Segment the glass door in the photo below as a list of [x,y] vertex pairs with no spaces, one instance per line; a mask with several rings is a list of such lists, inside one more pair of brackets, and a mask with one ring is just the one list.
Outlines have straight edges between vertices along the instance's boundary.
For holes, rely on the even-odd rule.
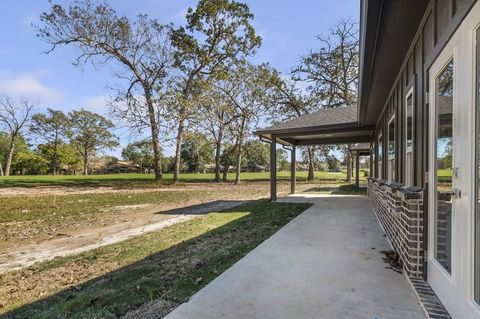
[[456,196],[452,181],[454,140],[453,139],[453,108],[454,80],[453,76],[454,66],[454,62],[452,58],[435,79],[435,119],[436,123],[435,150],[436,161],[435,169],[435,181],[434,185],[435,189],[434,227],[435,239],[434,255],[436,260],[448,274],[451,274],[452,262],[452,225],[453,201]]
[[480,127],[480,44],[480,0],[473,7],[429,71],[430,98],[429,111],[429,133],[430,160],[428,218],[428,281],[453,318],[471,319],[480,317]]
[[458,239],[459,231],[455,228],[458,224],[455,220],[460,209],[460,192],[457,188],[458,180],[457,159],[459,151],[456,120],[457,112],[458,89],[457,80],[457,49],[460,37],[453,37],[445,49],[432,66],[429,73],[430,81],[430,116],[429,127],[430,143],[429,210],[429,228],[428,281],[453,317],[458,317],[460,311],[458,260],[459,256]]

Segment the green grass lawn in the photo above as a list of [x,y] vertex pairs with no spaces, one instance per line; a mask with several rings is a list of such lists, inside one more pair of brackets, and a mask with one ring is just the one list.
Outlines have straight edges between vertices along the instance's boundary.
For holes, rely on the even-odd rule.
[[139,191],[118,191],[82,194],[74,194],[4,197],[0,197],[0,241],[12,240],[40,238],[47,236],[53,236],[59,232],[63,233],[71,230],[101,226],[107,224],[116,223],[131,211],[130,218],[136,218],[134,214],[139,215],[134,209],[121,209],[133,205],[154,205],[159,210],[167,210],[179,207],[183,207],[221,200],[249,200],[268,195],[268,186],[264,183],[252,183],[236,186],[231,184],[225,185],[218,185],[214,184],[203,187],[189,188],[181,186],[177,189],[167,191],[150,188]]
[[[153,174],[110,174],[108,175],[97,175],[83,176],[61,175],[55,176],[49,175],[27,176],[18,176],[0,177],[0,187],[23,187],[46,186],[70,186],[74,187],[87,186],[110,186],[119,188],[149,186],[158,185],[153,182]],[[340,182],[346,178],[346,172],[344,171],[338,173],[334,172],[318,171],[315,174],[317,180],[325,182]],[[198,174],[186,173],[181,175],[181,182],[211,182],[214,178],[214,173],[202,173]],[[245,181],[250,181],[269,180],[270,176],[269,172],[242,172],[241,179]],[[281,171],[277,173],[278,180],[290,180],[290,171]],[[297,181],[306,181],[307,175],[307,171],[299,171],[297,174]],[[164,180],[166,184],[172,181],[173,174],[164,174]],[[229,181],[233,181],[235,176],[232,172],[228,176]],[[365,173],[361,171],[360,176],[361,180],[366,180]]]
[[158,317],[162,317],[174,307],[188,300],[190,296],[207,284],[258,245],[307,208],[311,204],[289,203],[271,203],[262,200],[244,204],[235,208],[209,214],[113,245],[106,246],[80,254],[36,264],[26,269],[0,275],[0,313],[9,318],[117,318],[131,310],[155,301],[159,302]]

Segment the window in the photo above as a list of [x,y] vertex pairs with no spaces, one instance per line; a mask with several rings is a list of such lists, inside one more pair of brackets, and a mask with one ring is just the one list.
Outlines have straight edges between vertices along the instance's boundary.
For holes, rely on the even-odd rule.
[[414,101],[413,86],[407,93],[406,97],[405,114],[405,148],[406,152],[405,159],[405,175],[404,182],[407,187],[413,186],[414,174],[414,162],[413,153],[414,143],[413,134],[414,112]]
[[435,80],[436,140],[435,150],[436,152],[435,179],[436,195],[435,220],[435,258],[444,269],[451,274],[452,238],[452,229],[453,197],[449,193],[452,189],[452,177],[454,141],[453,130],[454,117],[453,108],[454,80],[454,63],[452,59],[444,68]]
[[381,133],[380,133],[378,137],[378,145],[377,149],[378,153],[377,155],[378,161],[378,168],[377,166],[378,171],[377,175],[381,180],[383,177],[383,164],[382,166],[383,158],[383,137]]
[[389,182],[394,181],[395,177],[395,117],[392,117],[389,122],[388,125],[388,162],[387,179]]
[[370,149],[371,158],[370,159],[370,176],[374,177],[378,177],[378,175],[375,170],[374,167],[376,159],[375,147],[375,143],[372,143]]

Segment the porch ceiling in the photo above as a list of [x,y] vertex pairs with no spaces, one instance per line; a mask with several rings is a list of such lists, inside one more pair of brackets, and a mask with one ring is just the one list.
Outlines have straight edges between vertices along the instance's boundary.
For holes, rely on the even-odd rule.
[[343,107],[334,109],[323,109],[316,112],[299,117],[258,131],[254,133],[261,138],[269,140],[273,137],[276,137],[278,143],[286,145],[309,145],[342,144],[369,142],[371,134],[374,130],[374,126],[360,126],[357,122],[357,107]]
[[393,85],[429,2],[429,0],[408,0],[396,1],[374,0],[361,0],[361,15],[359,85],[359,117],[359,123],[366,125],[371,125],[375,124]]

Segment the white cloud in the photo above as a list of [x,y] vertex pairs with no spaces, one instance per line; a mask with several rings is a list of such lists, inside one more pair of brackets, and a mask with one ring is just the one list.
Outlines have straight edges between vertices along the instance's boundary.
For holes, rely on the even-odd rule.
[[176,13],[172,16],[172,21],[176,23],[182,23],[186,21],[186,15],[188,11],[188,8],[184,8]]
[[19,75],[13,75],[7,71],[3,70],[0,70],[0,94],[7,95],[16,98],[27,98],[43,104],[56,104],[62,102],[65,96],[63,92],[47,85],[42,82],[43,71]]
[[97,96],[89,96],[84,98],[79,106],[87,110],[104,115],[106,115],[108,112],[109,105],[111,101],[111,97],[104,95],[101,95]]
[[31,15],[26,16],[24,20],[20,23],[22,28],[26,31],[28,32],[32,32],[33,34],[34,30],[33,25],[38,25],[40,21],[39,15],[35,14],[31,14]]

